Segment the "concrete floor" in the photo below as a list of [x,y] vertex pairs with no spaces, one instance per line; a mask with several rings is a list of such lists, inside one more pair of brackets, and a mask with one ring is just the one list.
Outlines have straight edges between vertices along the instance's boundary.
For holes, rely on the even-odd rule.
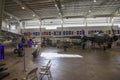
[[[10,72],[10,75],[4,79],[2,80],[11,80],[14,78],[18,78],[18,80],[20,80],[25,77],[25,76],[31,69],[35,67],[39,67],[44,64],[47,60],[45,59],[51,59],[52,61],[52,65],[51,70],[53,78],[53,80],[120,80],[120,49],[119,47],[115,47],[111,49],[104,51],[103,50],[99,48],[93,49],[87,49],[83,50],[80,48],[76,47],[70,48],[65,52],[61,49],[49,47],[45,48],[43,48],[40,53],[42,55],[37,58],[38,59],[33,60],[31,53],[36,49],[34,48],[25,48],[26,58],[26,66],[27,72],[24,71],[24,63],[23,58],[19,57],[15,56],[17,55],[12,54],[13,49],[9,48],[6,48],[5,53],[6,51],[6,59],[3,61],[0,62],[6,63],[6,67],[8,67],[8,71]],[[47,78],[45,76],[43,80],[47,80]]]

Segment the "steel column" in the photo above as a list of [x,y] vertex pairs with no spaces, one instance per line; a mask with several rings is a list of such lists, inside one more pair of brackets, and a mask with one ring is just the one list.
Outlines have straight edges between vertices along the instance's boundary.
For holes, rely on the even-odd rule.
[[5,0],[0,0],[0,31],[1,33],[2,23],[3,17],[4,5]]

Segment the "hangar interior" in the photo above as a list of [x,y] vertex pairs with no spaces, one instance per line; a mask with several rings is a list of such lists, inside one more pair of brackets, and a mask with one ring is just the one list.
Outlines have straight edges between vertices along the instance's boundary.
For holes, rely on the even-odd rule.
[[[119,52],[120,44],[120,0],[0,0],[0,79],[7,80],[20,80],[26,77],[31,70],[37,67],[38,68],[37,72],[37,76],[39,80],[43,79],[44,80],[102,80],[120,80],[119,72],[120,66],[120,56]],[[40,67],[48,62],[49,59],[52,63],[49,70],[49,74],[45,74],[41,74],[42,71]],[[87,40],[82,39],[85,36],[87,36]],[[33,55],[34,52],[38,54]],[[112,37],[112,43],[110,41]],[[96,43],[93,46],[92,43]],[[110,49],[108,48],[110,44]],[[4,66],[7,67],[8,68],[4,68]],[[48,77],[44,77],[47,75]]]

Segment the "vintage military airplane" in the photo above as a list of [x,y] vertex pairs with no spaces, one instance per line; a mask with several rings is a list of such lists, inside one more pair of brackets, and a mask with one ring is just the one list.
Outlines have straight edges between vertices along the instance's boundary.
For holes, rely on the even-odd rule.
[[114,34],[110,35],[112,34],[107,34],[100,32],[102,33],[98,32],[94,33],[93,35],[88,37],[89,36],[82,35],[84,36],[80,39],[82,39],[82,44],[83,42],[82,47],[84,49],[86,45],[85,42],[89,41],[87,40],[91,41],[91,44],[95,44],[96,42],[101,48],[103,45],[103,50],[106,50],[106,48],[111,48],[112,44],[112,42],[119,40],[118,39],[118,38],[115,34],[114,30],[112,28],[112,33]]

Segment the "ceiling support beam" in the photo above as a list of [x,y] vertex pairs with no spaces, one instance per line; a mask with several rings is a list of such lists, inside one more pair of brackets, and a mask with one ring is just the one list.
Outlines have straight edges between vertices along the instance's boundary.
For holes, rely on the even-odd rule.
[[40,18],[33,9],[32,9],[26,5],[24,4],[19,0],[12,0],[22,7],[26,7],[24,8],[30,10],[33,14],[34,15],[38,18]]
[[114,14],[119,14],[120,12],[120,7],[117,7],[113,13]]
[[53,0],[54,3],[56,8],[57,8],[58,12],[58,14],[61,16],[59,17],[63,17],[63,13],[61,8],[61,4],[60,0]]
[[106,3],[112,1],[110,0],[105,0],[99,5],[102,6],[106,4]]
[[60,15],[61,21],[61,26],[62,38],[63,36],[62,41],[64,41],[64,37],[63,33],[64,29],[64,25],[63,14],[61,4],[60,0],[53,0],[54,3],[59,15]]
[[60,15],[61,21],[61,27],[62,31],[61,29],[62,35],[63,38],[62,39],[64,42],[64,37],[63,33],[64,29],[63,31],[64,25],[63,14],[61,4],[60,0],[53,0],[54,3],[56,8],[57,8],[58,14]]
[[89,8],[89,9],[85,15],[86,18],[89,17],[90,14],[94,5],[94,4],[93,0]]
[[7,15],[13,18],[14,18],[19,21],[20,19],[17,17],[13,15],[12,14],[5,11],[3,12],[6,16]]
[[27,4],[39,4],[37,3],[42,4],[51,2],[51,0],[46,1],[42,1],[40,0],[36,1],[32,0],[34,1],[24,2]]

